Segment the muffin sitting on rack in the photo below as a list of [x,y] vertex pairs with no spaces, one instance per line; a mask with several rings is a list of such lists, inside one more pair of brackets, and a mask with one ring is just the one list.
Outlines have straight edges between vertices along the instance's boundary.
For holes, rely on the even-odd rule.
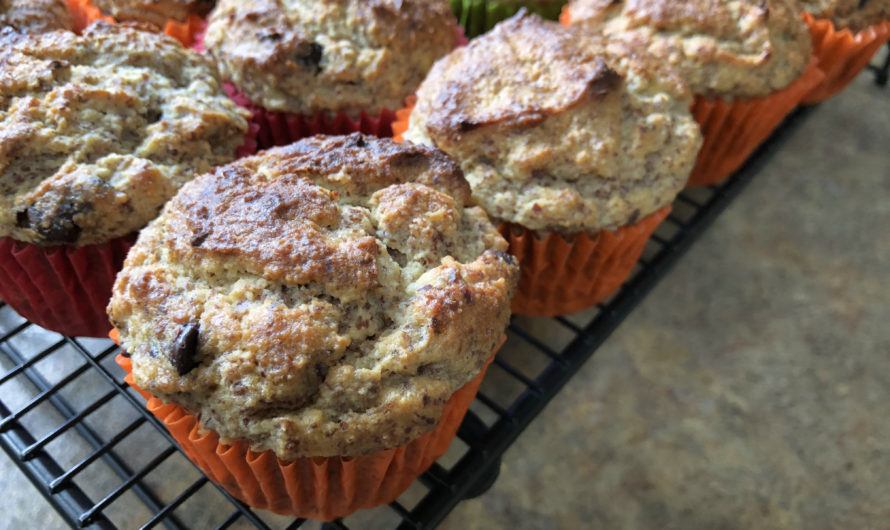
[[[156,397],[186,409],[194,431],[167,424],[190,456],[234,495],[254,506],[305,517],[328,519],[393,500],[446,449],[505,330],[518,270],[505,242],[480,208],[470,206],[470,190],[455,163],[436,150],[356,134],[343,137],[314,137],[226,165],[187,184],[140,236],[118,278],[109,310],[124,349],[131,355],[134,383]],[[258,472],[253,462],[263,457],[271,463],[270,472]],[[203,440],[207,429],[214,431],[215,443]],[[232,451],[218,444],[236,444]],[[179,424],[182,414],[170,416]]]
[[263,126],[260,137],[262,146],[285,144],[315,133],[342,133],[359,131],[390,137],[391,109],[398,109],[424,78],[432,63],[455,47],[458,37],[456,23],[446,0],[321,0],[293,2],[222,0],[210,16],[203,45],[217,63],[223,73],[258,111],[255,117]]
[[616,290],[630,272],[648,238],[684,184],[700,144],[700,133],[688,110],[691,94],[678,76],[630,49],[608,49],[579,31],[521,13],[438,62],[420,88],[404,139],[437,146],[459,162],[472,188],[475,200],[495,219],[506,224],[501,228],[521,262],[522,276],[513,311],[521,314],[552,315],[578,311],[592,306]]
[[248,132],[247,113],[227,98],[213,65],[205,58],[168,37],[99,22],[91,26],[82,36],[65,30],[30,36],[7,32],[0,33],[0,239],[0,297],[30,321],[65,334],[103,336],[111,329],[104,312],[114,277],[136,232],[152,219],[181,185],[198,173],[234,159]]

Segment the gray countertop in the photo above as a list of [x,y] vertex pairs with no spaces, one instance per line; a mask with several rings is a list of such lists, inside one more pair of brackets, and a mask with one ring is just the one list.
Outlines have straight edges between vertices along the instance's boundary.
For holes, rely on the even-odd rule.
[[[486,495],[458,505],[442,528],[683,528],[890,528],[890,90],[874,87],[871,76],[863,76],[842,95],[822,105],[780,153],[506,453],[500,478]],[[4,454],[0,459],[0,488],[3,492],[1,528],[61,528],[64,524]],[[366,517],[369,528],[383,523]]]

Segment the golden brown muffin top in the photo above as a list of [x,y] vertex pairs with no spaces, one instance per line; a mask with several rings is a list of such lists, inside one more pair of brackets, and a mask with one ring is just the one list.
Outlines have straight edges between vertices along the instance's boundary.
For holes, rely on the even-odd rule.
[[73,20],[65,0],[0,0],[0,29],[9,27],[20,33],[33,34],[56,30],[73,30]]
[[830,19],[837,29],[849,29],[855,33],[890,19],[890,0],[802,0],[803,8],[817,19]]
[[406,139],[437,146],[458,160],[473,189],[474,197],[493,218],[519,224],[531,229],[570,233],[595,231],[629,224],[670,203],[685,181],[700,145],[700,133],[688,110],[692,96],[676,74],[621,43],[610,44],[610,49],[587,37],[585,32],[520,13],[438,62],[420,88]]
[[647,48],[649,53],[677,69],[690,86],[694,94],[727,98],[756,98],[784,88],[801,75],[807,66],[811,55],[811,39],[806,25],[800,17],[801,9],[797,0],[580,0],[574,0],[567,6],[571,22],[615,38],[625,39]]
[[0,236],[41,245],[101,243],[139,229],[155,216],[178,187],[198,173],[236,158],[236,148],[244,142],[247,129],[246,112],[229,100],[210,61],[168,37],[99,22],[89,27],[82,36],[63,30],[35,36],[8,34],[0,35]]
[[466,205],[471,195],[458,167],[440,151],[356,134],[342,137],[316,137],[240,160],[199,177],[184,186],[159,217],[142,232],[116,282],[108,312],[132,361],[136,384],[158,397],[199,415],[203,427],[219,432],[224,443],[245,439],[255,451],[271,449],[281,458],[360,455],[402,445],[435,428],[449,396],[476,376],[498,343],[508,322],[510,301],[519,273],[503,239],[480,209]]
[[128,21],[149,23],[163,29],[168,20],[183,22],[187,20],[190,15],[204,16],[208,14],[215,4],[215,0],[91,0],[103,13],[111,16],[116,20],[120,22]]
[[354,115],[363,110],[373,112],[384,108],[398,109],[423,79],[435,60],[449,52],[456,44],[456,28],[447,0],[260,0],[249,2],[222,0],[211,15],[204,42],[208,51],[216,60],[225,76],[230,79],[255,102],[271,110],[309,114],[344,111]]

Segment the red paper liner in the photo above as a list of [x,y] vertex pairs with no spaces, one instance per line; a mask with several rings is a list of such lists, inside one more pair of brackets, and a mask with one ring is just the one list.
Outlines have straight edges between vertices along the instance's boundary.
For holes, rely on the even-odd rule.
[[890,21],[885,21],[854,34],[849,29],[837,30],[830,19],[815,19],[810,13],[804,13],[804,18],[809,27],[813,42],[813,55],[819,59],[819,67],[825,74],[824,80],[803,98],[802,103],[807,105],[817,103],[835,95],[848,85],[868,64],[878,49],[890,40]]
[[[116,23],[115,19],[102,13],[100,9],[87,0],[66,0],[74,19],[75,31],[79,33],[96,20],[101,20],[111,23]],[[178,40],[186,47],[190,47],[194,44],[196,35],[201,32],[206,24],[204,20],[196,15],[190,15],[186,21],[181,23],[173,20],[168,20],[162,32]]]
[[[478,390],[487,368],[494,358],[493,353],[476,378],[455,392],[444,406],[440,422],[434,430],[403,446],[358,457],[328,457],[302,458],[287,462],[281,460],[270,450],[259,453],[252,451],[244,441],[231,445],[221,444],[217,433],[200,429],[197,418],[178,405],[167,405],[136,386],[132,376],[132,361],[120,354],[115,360],[127,371],[126,382],[146,398],[149,411],[162,421],[186,454],[210,479],[224,488],[234,497],[255,508],[270,510],[279,514],[327,521],[346,516],[360,509],[371,508],[394,501],[431,465],[446,452]],[[115,329],[110,336],[118,343]]]
[[74,247],[65,246],[45,247],[19,242],[9,238],[0,239],[0,298],[19,314],[39,326],[70,336],[104,337],[112,327],[105,310],[109,300],[117,272],[121,269],[128,250],[135,243],[136,235],[132,234],[103,244]]
[[607,298],[619,289],[631,273],[652,233],[672,210],[668,205],[634,224],[621,227],[615,231],[603,230],[594,234],[582,233],[567,237],[557,233],[549,233],[546,237],[540,238],[532,231],[514,224],[503,224],[498,228],[509,244],[509,251],[519,260],[521,275],[517,292],[512,303],[513,314],[550,317],[577,312],[591,307]]
[[819,69],[817,58],[813,57],[804,73],[787,87],[762,98],[730,101],[696,96],[691,111],[702,132],[703,144],[687,183],[687,187],[715,184],[723,180],[740,167],[750,155],[800,103],[803,97],[824,79],[824,73]]

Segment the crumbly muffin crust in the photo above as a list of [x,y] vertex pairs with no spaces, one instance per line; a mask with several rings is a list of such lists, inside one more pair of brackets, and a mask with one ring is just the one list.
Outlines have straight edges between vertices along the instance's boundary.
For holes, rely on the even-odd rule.
[[356,115],[362,110],[397,109],[422,81],[434,61],[449,52],[456,44],[454,20],[446,0],[261,0],[249,2],[222,0],[211,15],[204,42],[208,51],[216,60],[225,77],[229,78],[255,102],[270,110],[311,114],[342,111]]
[[692,98],[680,79],[626,47],[609,51],[581,31],[520,13],[437,63],[420,89],[405,139],[437,146],[459,161],[477,200],[492,217],[533,229],[566,233],[591,232],[630,224],[670,203],[686,181],[702,139],[688,109]]
[[199,416],[202,425],[219,433],[223,441],[246,440],[255,451],[271,449],[281,458],[359,455],[403,445],[434,428],[450,395],[475,377],[497,345],[506,326],[518,269],[503,240],[480,208],[467,206],[471,193],[456,164],[434,149],[355,134],[342,137],[315,137],[239,160],[187,183],[158,218],[142,232],[117,281],[108,312],[132,361],[135,380],[140,387]]
[[837,29],[848,29],[855,33],[890,19],[890,0],[802,0],[803,8],[817,19],[830,19]]
[[73,20],[65,0],[0,0],[0,28],[11,28],[19,33],[34,34],[57,30],[73,30]]
[[206,16],[214,6],[216,0],[91,0],[103,13],[110,15],[119,22],[129,21],[149,23],[163,29],[169,19],[181,22],[186,21],[190,15]]
[[679,70],[694,94],[727,98],[756,98],[784,88],[800,76],[808,65],[812,47],[810,34],[800,15],[801,9],[797,0],[681,0],[667,2],[662,0],[573,0],[568,7],[571,24],[584,26],[593,31],[600,31],[612,39],[626,39],[646,47],[651,54]]
[[248,114],[228,99],[210,60],[164,36],[104,23],[95,23],[80,36],[63,30],[31,37],[6,33],[0,36],[0,236],[40,245],[101,243],[137,230],[153,219],[179,186],[197,174],[235,158],[236,148],[245,141]]

